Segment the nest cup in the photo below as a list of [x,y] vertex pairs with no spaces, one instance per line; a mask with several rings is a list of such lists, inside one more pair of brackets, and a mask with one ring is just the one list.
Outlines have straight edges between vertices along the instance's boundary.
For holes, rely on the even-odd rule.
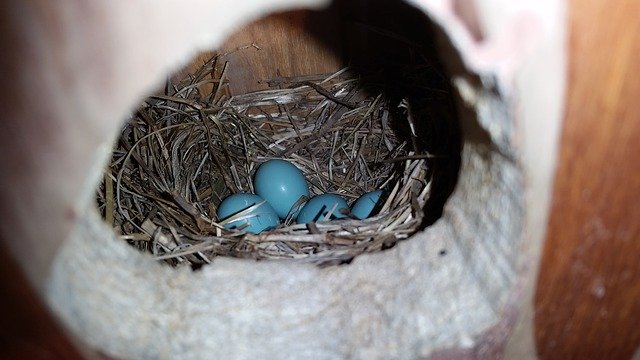
[[[163,92],[146,99],[124,127],[98,194],[98,204],[106,222],[113,226],[122,240],[174,266],[189,266],[196,268],[220,256],[260,259],[292,259],[324,265],[348,262],[359,254],[378,251],[391,247],[421,229],[425,215],[424,209],[430,194],[432,173],[428,165],[432,155],[416,146],[415,119],[421,117],[404,101],[394,101],[362,79],[361,75],[344,69],[336,73],[313,76],[267,79],[270,89],[232,96],[225,74],[230,64],[221,56],[214,56],[194,73],[179,81],[167,83]],[[270,159],[284,159],[294,164],[304,173],[312,195],[327,193],[339,194],[351,204],[363,193],[380,189],[385,190],[384,203],[377,214],[365,220],[351,218],[298,225],[288,218],[278,228],[257,234],[223,228],[225,223],[234,219],[216,219],[216,208],[227,195],[240,192],[254,193],[253,176],[259,165]],[[404,136],[398,135],[398,128],[407,129]]]

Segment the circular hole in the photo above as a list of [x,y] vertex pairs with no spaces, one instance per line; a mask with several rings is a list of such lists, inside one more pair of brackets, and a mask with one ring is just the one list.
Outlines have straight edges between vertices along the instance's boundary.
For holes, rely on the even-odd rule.
[[[115,227],[117,234],[136,248],[149,252],[172,265],[197,268],[220,256],[255,258],[289,258],[323,265],[348,263],[359,254],[387,249],[439,219],[444,205],[456,184],[460,161],[460,132],[450,81],[439,55],[434,27],[423,14],[404,4],[377,1],[364,8],[342,1],[323,11],[297,11],[274,15],[256,22],[235,34],[217,51],[201,55],[188,66],[168,79],[166,86],[144,101],[123,129],[103,183],[98,190],[98,205],[107,222]],[[225,219],[216,219],[216,208],[227,194],[254,191],[253,176],[260,163],[272,158],[285,158],[303,170],[313,194],[338,193],[351,203],[365,192],[383,188],[389,196],[379,215],[367,220],[350,219],[297,225],[291,221],[259,235],[224,229]]]

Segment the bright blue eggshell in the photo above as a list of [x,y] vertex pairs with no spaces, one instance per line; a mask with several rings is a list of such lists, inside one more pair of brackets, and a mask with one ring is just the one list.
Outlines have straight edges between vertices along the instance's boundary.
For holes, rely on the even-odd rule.
[[273,208],[280,218],[286,218],[292,207],[302,196],[309,197],[309,189],[305,178],[301,170],[291,163],[287,161],[278,159],[273,159],[261,164],[256,172],[254,180],[254,185],[256,193],[267,201]]
[[341,209],[348,210],[348,204],[343,198],[335,194],[323,194],[314,197],[309,200],[300,211],[297,218],[298,223],[303,224],[315,221],[323,221],[328,212],[332,210],[335,205],[335,210],[332,212],[331,219],[337,219],[347,217],[341,213]]
[[383,190],[377,190],[370,192],[364,194],[355,201],[351,208],[351,212],[356,218],[361,219],[365,219],[373,215],[379,208],[382,204],[382,198]]
[[[278,217],[271,205],[258,195],[247,193],[237,193],[226,197],[220,204],[217,211],[218,220],[224,220],[256,204],[263,203],[248,214],[253,216],[245,219],[235,220],[224,225],[224,227],[229,229],[240,228],[245,231],[257,234],[265,230],[276,227],[280,222]],[[247,226],[243,228],[244,224],[248,224]]]

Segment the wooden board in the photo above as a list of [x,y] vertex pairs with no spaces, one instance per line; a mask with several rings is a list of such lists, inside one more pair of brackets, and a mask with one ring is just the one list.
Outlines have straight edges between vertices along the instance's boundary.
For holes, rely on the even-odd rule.
[[536,298],[535,336],[539,353],[543,359],[585,358],[594,359],[629,359],[640,344],[640,82],[640,2],[633,0],[597,0],[586,3],[576,0],[570,0],[570,58],[568,100],[548,231],[541,267]]
[[332,73],[343,67],[341,59],[329,50],[327,46],[311,35],[315,21],[311,22],[314,12],[301,10],[272,15],[253,23],[232,35],[221,47],[219,52],[226,55],[222,58],[230,64],[227,75],[233,94],[240,94],[260,89],[264,89],[268,86],[263,81],[282,76],[292,76],[314,74]]
[[5,245],[0,245],[0,359],[81,359],[80,354],[60,326],[54,319],[28,283],[16,264],[14,259],[10,258]]
[[[307,10],[299,10],[270,15],[254,22],[232,34],[219,48],[201,53],[185,67],[172,76],[174,80],[183,79],[187,74],[195,72],[206,61],[217,54],[222,56],[216,69],[221,72],[226,62],[228,65],[224,78],[229,81],[231,94],[234,95],[268,88],[266,80],[282,77],[312,74],[323,74],[332,73],[344,67],[343,59],[330,48],[332,44],[324,42],[312,35],[317,29],[319,22],[332,20],[325,17],[318,19],[320,13]],[[205,87],[204,92],[211,91]],[[327,27],[333,29],[333,25]]]

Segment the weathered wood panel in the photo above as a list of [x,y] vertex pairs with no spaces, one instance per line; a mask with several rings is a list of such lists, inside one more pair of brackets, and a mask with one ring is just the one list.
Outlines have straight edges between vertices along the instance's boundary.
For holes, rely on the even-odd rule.
[[311,35],[315,25],[310,19],[314,12],[301,10],[272,15],[253,23],[234,34],[221,46],[220,53],[225,54],[224,60],[229,61],[231,65],[227,74],[233,94],[239,94],[260,89],[267,88],[266,84],[258,82],[282,76],[291,76],[311,74],[320,74],[334,72],[342,67],[340,58],[329,50],[321,41]]
[[637,76],[640,71],[640,2],[633,0],[606,1],[598,0],[585,3],[578,0],[571,0],[570,5],[570,73],[567,108],[547,238],[541,268],[536,299],[536,338],[538,351],[543,359],[562,358],[629,358],[640,343],[640,208],[640,83]]
[[15,260],[9,257],[4,246],[0,246],[0,359],[17,359],[21,358],[38,359],[81,359],[80,354],[60,326],[56,323],[46,307],[38,297],[16,265]]

